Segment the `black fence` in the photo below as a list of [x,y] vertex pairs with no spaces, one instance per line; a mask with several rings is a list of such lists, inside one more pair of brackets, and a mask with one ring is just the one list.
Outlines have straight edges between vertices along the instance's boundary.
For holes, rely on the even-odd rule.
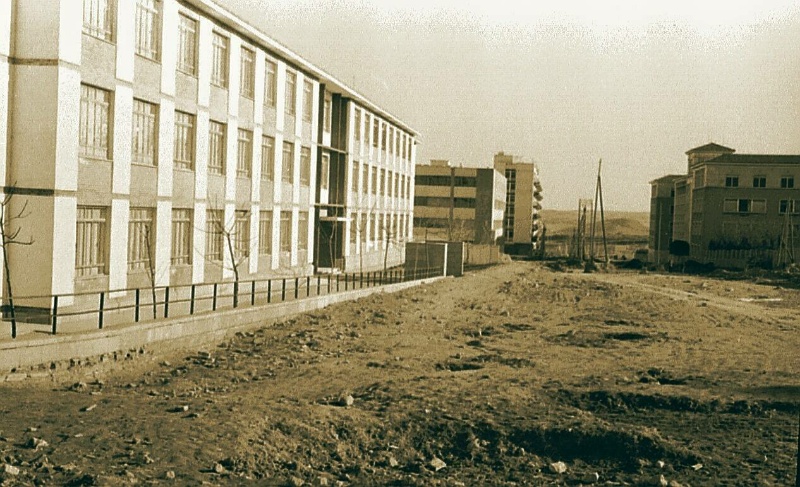
[[[14,297],[16,321],[50,326],[50,334],[57,334],[61,328],[70,324],[85,324],[94,322],[99,330],[110,324],[128,324],[151,320],[191,315],[247,306],[258,306],[424,279],[443,275],[443,269],[433,267],[409,270],[401,268],[368,272],[298,276],[242,281],[228,281],[183,285],[136,288],[58,295],[28,296]],[[50,300],[50,308],[25,304]],[[3,316],[7,321],[10,317],[10,308],[7,303],[3,308]],[[16,339],[16,323],[12,323],[12,337]],[[70,306],[62,306],[65,301],[71,301]]]

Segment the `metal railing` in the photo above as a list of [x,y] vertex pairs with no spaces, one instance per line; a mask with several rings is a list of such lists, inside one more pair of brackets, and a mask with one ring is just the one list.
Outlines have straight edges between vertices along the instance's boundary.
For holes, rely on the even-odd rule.
[[[441,266],[407,271],[403,268],[366,272],[296,276],[240,281],[230,281],[85,292],[69,294],[14,297],[17,322],[49,325],[51,334],[56,335],[61,327],[71,323],[84,326],[94,321],[98,329],[104,329],[111,317],[117,325],[135,323],[149,319],[161,319],[249,306],[264,305],[424,279],[443,275]],[[25,306],[25,302],[50,301],[49,309],[39,306]],[[3,315],[7,316],[8,306],[3,306]],[[64,301],[73,302],[68,306],[63,306]]]

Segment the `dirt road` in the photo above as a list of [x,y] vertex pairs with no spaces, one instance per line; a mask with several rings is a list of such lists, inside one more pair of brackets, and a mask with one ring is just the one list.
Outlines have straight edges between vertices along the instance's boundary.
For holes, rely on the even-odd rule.
[[151,352],[55,370],[50,378],[0,384],[0,475],[7,485],[498,485],[791,485],[794,481],[798,404],[800,400],[800,325],[797,320],[798,292],[749,283],[637,273],[591,274],[552,271],[532,263],[514,263],[394,294],[371,296],[239,336],[229,342],[182,354],[160,355]]

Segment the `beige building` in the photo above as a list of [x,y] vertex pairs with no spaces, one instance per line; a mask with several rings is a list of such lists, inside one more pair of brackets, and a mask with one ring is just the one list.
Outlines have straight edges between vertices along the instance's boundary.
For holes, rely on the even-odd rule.
[[[385,254],[381,232],[391,229],[398,243],[411,238],[415,132],[398,119],[218,5],[207,0],[0,0],[0,174],[5,182],[4,191],[13,193],[11,212],[27,206],[20,237],[33,239],[32,246],[8,249],[16,295],[46,295],[147,286],[150,267],[159,286],[231,280],[236,267],[241,279],[311,273],[317,268],[353,270],[356,257],[375,266],[388,254],[392,266],[402,262],[403,246],[396,244]],[[366,245],[352,245],[361,238]]]
[[432,240],[461,241],[483,244],[501,244],[503,236],[504,209],[506,202],[506,180],[504,176],[492,168],[475,168],[455,167],[445,160],[432,160],[429,165],[418,165],[416,169],[414,207],[414,225],[417,239]]
[[708,251],[721,250],[776,250],[787,224],[793,226],[795,236],[800,234],[800,155],[780,155],[736,154],[734,149],[711,143],[688,151],[687,175],[663,177],[652,181],[651,212],[650,244],[651,260],[664,258],[664,238],[653,238],[660,233],[654,226],[667,220],[666,210],[672,209],[672,231],[670,241],[683,241],[689,243],[692,256],[699,256]]
[[541,246],[544,229],[540,214],[541,202],[543,198],[541,182],[539,178],[538,169],[534,163],[513,155],[500,152],[494,156],[494,169],[504,175],[507,181],[506,208],[504,227],[505,252],[509,254],[522,255],[529,255]]

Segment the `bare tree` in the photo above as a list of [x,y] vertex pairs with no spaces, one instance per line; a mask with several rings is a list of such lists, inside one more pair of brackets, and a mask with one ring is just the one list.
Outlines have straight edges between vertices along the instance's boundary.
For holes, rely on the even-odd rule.
[[147,274],[150,285],[153,319],[157,319],[157,307],[156,284],[155,260],[153,255],[153,249],[151,237],[151,224],[149,224],[144,227],[144,236],[147,255]]
[[28,203],[26,199],[21,209],[17,212],[9,213],[12,200],[14,193],[14,186],[12,186],[4,196],[0,205],[0,234],[3,256],[3,261],[9,306],[9,310],[12,326],[12,338],[16,338],[17,334],[17,327],[15,309],[13,298],[12,281],[9,265],[8,254],[8,248],[13,245],[31,246],[34,242],[32,238],[24,239],[20,238],[21,227],[15,222],[28,217],[27,207]]

